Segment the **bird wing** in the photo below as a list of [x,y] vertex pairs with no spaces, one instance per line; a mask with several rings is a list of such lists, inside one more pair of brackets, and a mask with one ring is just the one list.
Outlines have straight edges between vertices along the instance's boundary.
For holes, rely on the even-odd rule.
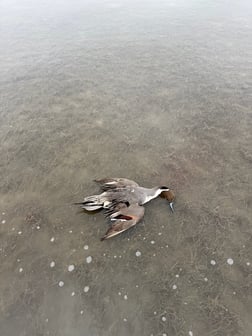
[[122,206],[122,208],[117,211],[113,213],[109,216],[111,221],[115,221],[107,231],[105,234],[101,239],[103,242],[103,240],[111,238],[125,231],[134,226],[143,218],[144,214],[144,207],[137,204],[133,204],[128,207]]
[[95,180],[95,182],[96,182],[100,185],[101,189],[105,191],[106,190],[120,188],[124,188],[128,186],[134,187],[138,187],[139,185],[135,182],[131,180],[124,178],[105,178],[103,179]]

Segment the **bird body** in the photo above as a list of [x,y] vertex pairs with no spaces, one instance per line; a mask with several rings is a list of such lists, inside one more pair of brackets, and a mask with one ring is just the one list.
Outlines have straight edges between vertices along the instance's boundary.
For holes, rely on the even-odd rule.
[[144,214],[144,209],[143,205],[163,193],[167,193],[162,196],[169,200],[171,209],[173,210],[172,204],[174,197],[171,197],[171,192],[169,188],[164,186],[151,188],[145,188],[140,186],[134,181],[123,178],[108,178],[95,181],[100,184],[103,193],[85,197],[82,202],[78,203],[82,208],[88,211],[94,211],[100,209],[105,209],[106,214],[113,223],[101,240],[107,239],[115,236],[121,233],[135,225],[141,220]]

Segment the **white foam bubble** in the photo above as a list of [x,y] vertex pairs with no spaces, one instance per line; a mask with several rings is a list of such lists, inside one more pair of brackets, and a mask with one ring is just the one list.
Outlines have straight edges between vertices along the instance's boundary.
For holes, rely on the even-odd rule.
[[83,249],[84,247],[84,250],[88,250],[89,246],[88,245],[84,245]]
[[21,273],[23,272],[23,268],[21,266],[19,269],[20,274]]
[[1,223],[4,224],[6,223],[6,220],[2,220]]
[[52,268],[55,267],[55,262],[53,260],[50,264],[51,269]]
[[52,242],[56,241],[55,240],[55,237],[53,237],[49,240]]
[[161,318],[164,323],[166,321],[166,317],[165,316],[161,316],[163,317]]
[[59,281],[58,285],[60,286],[58,287],[63,287],[64,286],[64,282],[63,281]]
[[68,266],[68,271],[71,272],[75,269],[75,266],[73,264]]
[[92,257],[90,256],[89,255],[86,259],[87,264],[88,263],[91,263],[92,261]]
[[141,256],[141,253],[138,249],[135,254],[136,254],[137,257]]
[[153,240],[152,239],[151,244],[155,244],[155,241]]
[[210,261],[211,265],[214,265],[212,266],[216,265],[216,261],[215,260],[212,260]]
[[193,336],[193,332],[191,331],[188,332],[189,336]]
[[124,298],[125,301],[126,299],[127,301],[128,297],[125,293]]
[[176,290],[177,289],[177,285],[175,283],[172,287],[173,290]]
[[233,265],[234,262],[232,258],[228,258],[227,261],[227,262],[229,265]]
[[246,265],[249,266],[250,266],[250,262],[246,262]]
[[73,292],[72,291],[71,296],[75,296],[75,292]]
[[87,293],[89,290],[89,286],[85,286],[84,288],[84,292]]

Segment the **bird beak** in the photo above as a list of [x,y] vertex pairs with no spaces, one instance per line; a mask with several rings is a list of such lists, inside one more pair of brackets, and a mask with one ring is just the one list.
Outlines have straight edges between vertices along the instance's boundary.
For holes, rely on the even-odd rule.
[[174,202],[170,202],[169,205],[171,209],[172,212],[174,212],[173,203]]

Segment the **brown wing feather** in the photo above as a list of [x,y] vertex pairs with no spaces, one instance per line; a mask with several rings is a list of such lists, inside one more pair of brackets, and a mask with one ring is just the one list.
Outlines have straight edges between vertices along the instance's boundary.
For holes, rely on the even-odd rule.
[[105,178],[103,179],[96,180],[94,181],[101,185],[100,186],[102,190],[106,190],[118,188],[124,188],[128,186],[136,187],[139,186],[137,183],[131,180],[124,178]]
[[116,212],[109,216],[112,220],[116,220],[107,231],[105,235],[101,238],[102,241],[113,237],[125,231],[134,226],[141,220],[144,215],[144,207],[140,206],[136,204],[134,204],[127,207],[125,209],[125,207]]

